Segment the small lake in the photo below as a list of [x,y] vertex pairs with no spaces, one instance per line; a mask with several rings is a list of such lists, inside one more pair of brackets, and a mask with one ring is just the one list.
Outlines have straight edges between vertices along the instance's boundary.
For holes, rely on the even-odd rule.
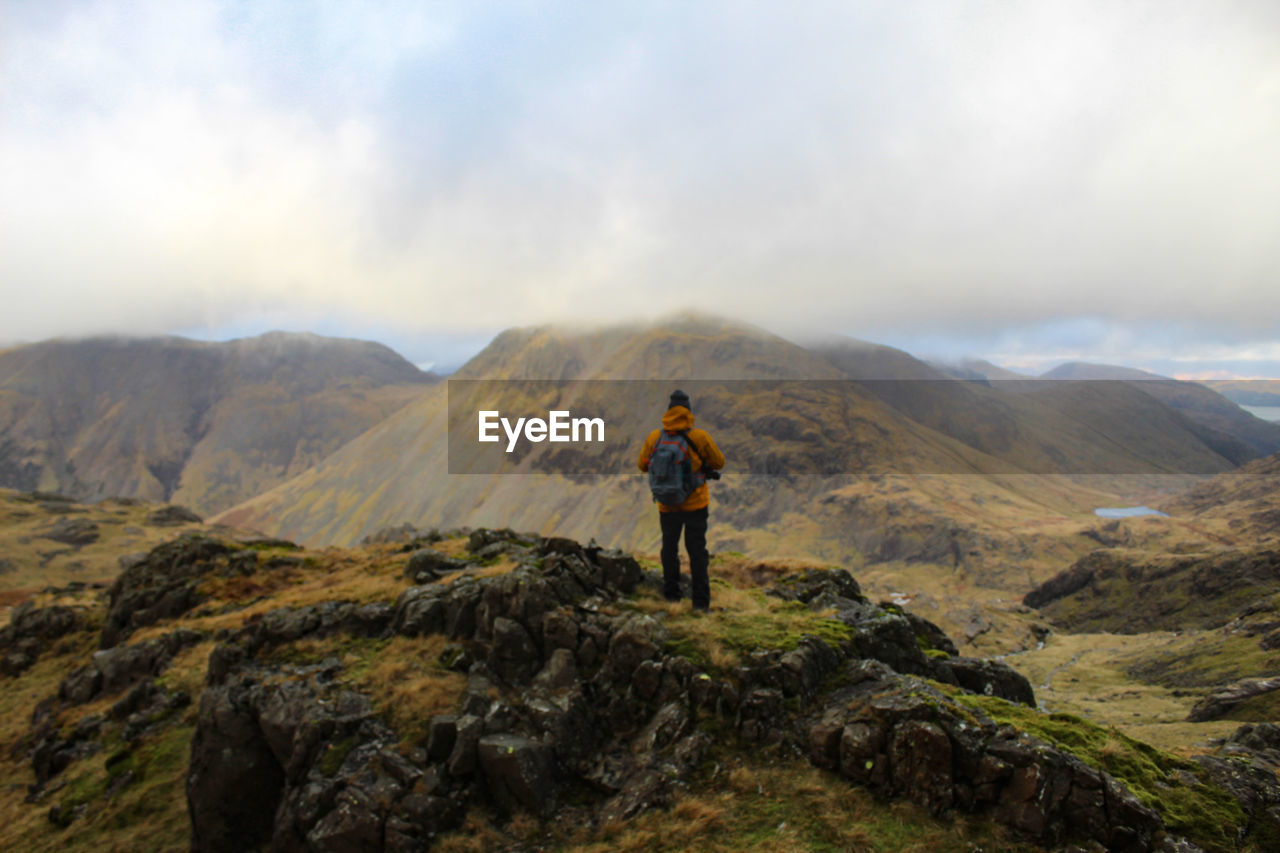
[[1124,518],[1142,516],[1149,516],[1168,517],[1168,515],[1160,511],[1144,506],[1138,506],[1134,507],[1114,508],[1095,508],[1095,515],[1105,518]]
[[1274,422],[1280,422],[1280,406],[1246,406],[1242,405],[1239,407],[1263,420]]

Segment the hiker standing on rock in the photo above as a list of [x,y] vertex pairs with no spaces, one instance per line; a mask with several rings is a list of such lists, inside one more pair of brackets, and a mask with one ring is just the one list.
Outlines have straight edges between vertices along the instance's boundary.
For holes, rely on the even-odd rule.
[[662,420],[662,428],[654,430],[647,438],[639,455],[638,466],[642,472],[648,472],[650,487],[658,504],[662,537],[663,593],[668,601],[680,601],[680,568],[679,541],[682,528],[689,558],[692,587],[692,605],[695,610],[706,611],[711,603],[708,570],[709,556],[706,546],[709,498],[707,479],[719,479],[719,471],[725,464],[725,458],[707,431],[694,428],[694,420],[688,395],[679,389],[670,394],[669,407]]

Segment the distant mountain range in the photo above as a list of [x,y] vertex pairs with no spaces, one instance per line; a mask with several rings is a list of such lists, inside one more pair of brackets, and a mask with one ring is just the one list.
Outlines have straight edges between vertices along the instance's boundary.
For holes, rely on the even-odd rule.
[[85,500],[119,495],[183,503],[204,514],[224,509],[299,474],[418,396],[439,378],[419,370],[381,344],[300,334],[273,333],[219,344],[178,338],[54,340],[0,352],[0,487],[61,492]]
[[[457,379],[668,380],[674,386],[694,377],[715,387],[715,380],[811,380],[802,386],[754,385],[749,400],[729,386],[707,388],[694,404],[699,423],[712,430],[729,460],[724,481],[713,486],[717,547],[769,553],[800,552],[831,559],[922,560],[971,565],[1001,551],[1009,564],[1029,547],[1008,529],[1010,516],[1061,516],[1098,506],[1099,492],[1053,474],[1216,473],[1259,455],[1241,436],[1211,427],[1129,382],[1027,382],[1014,392],[1001,383],[962,382],[902,351],[849,339],[828,339],[806,348],[753,327],[705,317],[686,317],[654,326],[633,325],[586,332],[550,327],[509,330],[452,376]],[[351,543],[388,525],[507,525],[633,547],[655,546],[651,504],[629,449],[612,456],[614,476],[555,475],[555,448],[541,444],[520,461],[522,476],[493,473],[449,476],[447,392],[437,387],[303,474],[222,514],[218,520],[312,543]],[[635,445],[661,413],[665,398],[625,407],[618,422],[636,436]],[[1244,422],[1280,446],[1280,429],[1240,412]],[[903,479],[910,472],[980,476]]]
[[[501,525],[641,548],[656,544],[648,492],[634,467],[635,446],[662,413],[667,383],[692,388],[698,422],[713,431],[729,459],[725,480],[714,486],[717,546],[871,561],[921,560],[971,566],[1000,552],[1006,564],[1034,550],[1013,531],[1010,517],[1070,516],[1108,499],[1096,482],[1050,475],[1214,474],[1280,449],[1280,426],[1260,421],[1205,387],[1106,366],[1066,364],[1040,379],[1009,379],[993,365],[974,362],[943,370],[897,349],[835,336],[804,347],[751,326],[705,316],[683,315],[660,322],[584,330],[548,326],[507,330],[451,377],[460,380],[658,380],[664,391],[610,400],[611,427],[622,441],[601,449],[587,469],[565,468],[563,447],[541,444],[516,457],[520,474],[449,474],[447,385],[379,344],[278,333],[216,345],[179,339],[52,341],[0,353],[0,486],[65,492],[84,500],[119,495],[182,503],[219,520],[314,544],[351,543],[389,525]],[[606,386],[581,384],[572,392],[581,403]],[[512,390],[506,401],[516,408],[531,403]],[[966,474],[961,478],[920,478],[917,474]]]

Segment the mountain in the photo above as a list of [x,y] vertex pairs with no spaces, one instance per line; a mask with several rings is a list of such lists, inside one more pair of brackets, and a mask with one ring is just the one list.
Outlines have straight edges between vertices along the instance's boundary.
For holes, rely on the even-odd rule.
[[992,380],[1022,380],[1033,378],[1028,375],[1004,368],[983,359],[968,358],[955,362],[928,362],[935,368],[955,378],[969,381]]
[[1280,406],[1280,380],[1262,379],[1224,379],[1220,380],[1197,380],[1202,384],[1237,404],[1245,406]]
[[1235,470],[1221,474],[1160,501],[1158,507],[1172,514],[1191,516],[1206,522],[1216,522],[1233,536],[1257,542],[1273,542],[1280,534],[1280,453],[1248,463]]
[[1243,410],[1235,403],[1201,383],[1175,380],[1145,371],[1120,366],[1074,362],[1057,366],[1041,375],[1041,379],[1088,381],[1121,381],[1132,384],[1184,415],[1200,427],[1197,433],[1204,442],[1236,465],[1280,451],[1280,425],[1262,420]]
[[1083,362],[1066,362],[1040,374],[1040,379],[1063,380],[1084,380],[1101,381],[1110,380],[1143,381],[1157,380],[1162,381],[1177,381],[1152,372],[1123,366]]
[[1219,451],[1228,444],[1233,455],[1252,455],[1136,388],[1122,382],[1086,382],[1062,384],[1031,379],[962,381],[900,351],[848,339],[830,339],[811,350],[838,368],[866,392],[915,421],[1028,473],[1113,474],[1148,472],[1188,472],[1211,473],[1229,468],[1233,460]]
[[175,501],[205,513],[222,510],[303,471],[422,393],[438,378],[419,371],[385,346],[365,342],[277,332],[218,344],[176,338],[53,340],[0,352],[0,485],[22,490],[43,489],[85,499],[119,496]]
[[[1097,474],[1219,472],[1232,466],[1198,437],[1196,425],[1150,396],[1121,383],[1040,383],[1031,391],[1015,393],[954,380],[899,350],[844,340],[805,348],[759,329],[712,318],[687,316],[659,323],[583,331],[556,327],[508,330],[450,379],[300,475],[217,516],[218,521],[313,544],[351,544],[387,526],[406,523],[424,527],[504,525],[649,550],[658,544],[650,495],[635,466],[635,450],[659,417],[673,386],[692,393],[697,421],[711,431],[729,460],[723,481],[713,484],[711,539],[714,549],[811,556],[853,564],[902,561],[940,564],[981,582],[1027,589],[1096,545],[1074,519],[1117,499],[1099,488],[1053,475]],[[609,415],[608,441],[578,451],[546,443],[524,446],[509,454],[473,441],[477,409],[543,412],[558,407]],[[888,370],[896,380],[853,380]]]

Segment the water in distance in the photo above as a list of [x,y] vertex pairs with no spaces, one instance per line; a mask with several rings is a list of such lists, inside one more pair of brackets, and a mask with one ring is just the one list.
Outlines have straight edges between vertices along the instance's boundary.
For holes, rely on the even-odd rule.
[[1166,513],[1144,506],[1138,506],[1134,507],[1110,508],[1095,508],[1095,515],[1105,518],[1123,518],[1139,516],[1151,516],[1168,517]]

